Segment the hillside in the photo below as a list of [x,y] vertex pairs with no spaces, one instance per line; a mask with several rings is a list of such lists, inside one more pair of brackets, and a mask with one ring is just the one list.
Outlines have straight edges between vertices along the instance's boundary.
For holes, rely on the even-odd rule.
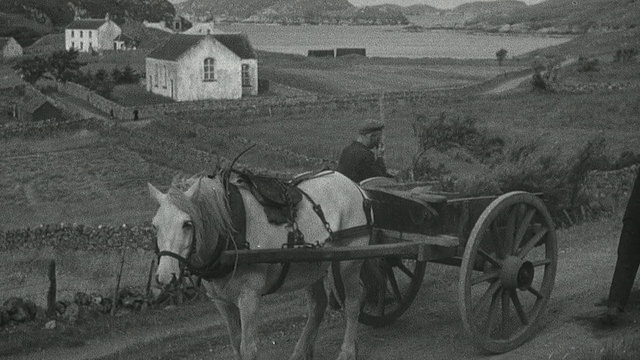
[[384,5],[355,8],[348,0],[209,0],[186,0],[178,2],[173,2],[177,13],[193,21],[209,21],[213,19],[218,21],[268,23],[293,24],[383,24],[387,25],[398,24],[406,24],[407,20],[401,11],[401,7],[393,5]]
[[592,31],[602,31],[625,28],[632,28],[640,26],[640,2],[635,0],[583,0],[579,1],[559,0],[548,0],[541,3],[516,9],[504,14],[494,14],[482,15],[466,22],[467,27],[492,31],[516,31],[520,32],[535,31],[547,33],[574,33],[579,34]]
[[159,21],[176,13],[172,4],[166,0],[2,0],[0,4],[0,12],[19,15],[45,26],[63,27],[72,21],[75,15],[87,18],[103,18],[107,12],[115,22],[122,23],[127,17],[137,20]]

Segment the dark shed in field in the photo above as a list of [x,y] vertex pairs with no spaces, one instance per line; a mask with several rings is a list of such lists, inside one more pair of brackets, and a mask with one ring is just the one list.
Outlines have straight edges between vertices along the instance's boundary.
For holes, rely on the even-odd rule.
[[40,97],[35,97],[25,102],[20,102],[15,104],[14,115],[18,121],[31,121],[54,120],[65,120],[61,110],[52,105],[46,98]]
[[335,57],[335,52],[332,48],[328,50],[308,50],[308,57]]
[[336,57],[348,55],[358,55],[367,57],[366,56],[366,49],[364,48],[337,48],[336,51]]

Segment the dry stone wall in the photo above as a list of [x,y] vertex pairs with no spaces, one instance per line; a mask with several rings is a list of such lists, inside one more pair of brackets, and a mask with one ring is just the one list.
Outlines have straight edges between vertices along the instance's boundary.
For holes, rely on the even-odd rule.
[[90,226],[78,224],[62,224],[43,224],[35,228],[13,229],[0,233],[0,251],[4,251],[28,249],[38,249],[49,247],[61,249],[97,251],[124,247],[128,248],[150,250],[154,249],[155,234],[151,226],[145,225],[127,226],[129,225],[115,226],[100,225]]

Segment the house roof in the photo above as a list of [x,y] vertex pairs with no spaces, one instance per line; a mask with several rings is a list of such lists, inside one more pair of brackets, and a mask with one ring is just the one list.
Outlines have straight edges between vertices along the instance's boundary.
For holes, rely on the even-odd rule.
[[104,24],[107,20],[103,18],[104,19],[77,19],[71,22],[66,28],[69,29],[97,29]]
[[13,39],[10,37],[0,37],[0,49],[4,48],[10,40],[11,39]]
[[36,96],[22,103],[21,106],[25,111],[32,114],[37,110],[43,105],[49,101],[45,98],[40,96]]
[[134,43],[135,41],[135,39],[129,36],[124,34],[120,34],[113,40],[116,41],[122,41],[126,43]]
[[198,35],[192,35],[176,34],[171,37],[162,45],[152,51],[147,57],[155,59],[175,61],[185,52],[202,41],[208,36],[212,37],[230,50],[242,59],[255,59],[257,56],[246,35],[242,34],[220,34]]

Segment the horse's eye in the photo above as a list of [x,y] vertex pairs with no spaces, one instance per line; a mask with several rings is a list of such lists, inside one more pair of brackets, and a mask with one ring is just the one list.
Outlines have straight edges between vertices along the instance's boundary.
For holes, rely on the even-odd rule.
[[188,220],[183,223],[183,228],[191,228],[193,226],[193,222],[189,220]]

